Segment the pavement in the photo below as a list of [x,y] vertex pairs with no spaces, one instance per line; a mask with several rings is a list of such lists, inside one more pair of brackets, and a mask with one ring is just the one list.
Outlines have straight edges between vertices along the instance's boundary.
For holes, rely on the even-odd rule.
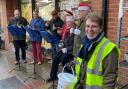
[[[37,65],[36,63],[36,72],[39,76],[36,77],[36,79],[31,78],[33,77],[32,73],[33,75],[33,70],[34,66],[32,65],[27,64],[29,63],[23,63],[21,59],[20,64],[20,69],[19,71],[19,66],[16,66],[14,63],[15,59],[14,54],[14,52],[10,51],[5,51],[1,50],[0,53],[0,83],[4,83],[3,82],[3,81],[9,78],[12,79],[13,82],[12,76],[13,77],[16,76],[16,77],[23,85],[19,87],[19,85],[17,88],[1,88],[4,89],[54,89],[49,87],[52,86],[52,81],[51,83],[47,83],[45,82],[48,77],[49,77],[51,66],[52,65],[47,62],[49,61],[44,59],[43,63],[41,65]],[[27,55],[27,61],[32,61],[32,57],[31,59],[30,55]],[[0,84],[0,87],[3,87],[2,84]],[[14,82],[12,86],[13,87],[15,85]],[[57,81],[55,83],[57,86]],[[17,86],[17,83],[16,84]]]

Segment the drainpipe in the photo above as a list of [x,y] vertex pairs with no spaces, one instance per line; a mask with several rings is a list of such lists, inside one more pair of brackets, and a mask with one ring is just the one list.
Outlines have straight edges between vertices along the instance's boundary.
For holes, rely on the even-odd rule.
[[107,0],[102,0],[102,11],[103,23],[103,27],[105,34],[106,37],[107,35],[107,16],[108,18],[107,9],[107,3],[108,5]]

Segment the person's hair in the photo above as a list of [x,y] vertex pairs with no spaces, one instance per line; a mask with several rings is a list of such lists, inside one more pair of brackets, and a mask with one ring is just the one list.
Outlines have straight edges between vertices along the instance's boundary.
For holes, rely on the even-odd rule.
[[36,8],[33,12],[39,13],[39,10],[37,9]]
[[56,10],[55,10],[51,12],[52,17],[53,16],[58,15],[58,11]]
[[94,22],[99,23],[97,24],[101,27],[103,27],[103,21],[102,16],[99,16],[98,13],[94,12],[92,12],[88,14],[85,19],[85,22],[89,19]]

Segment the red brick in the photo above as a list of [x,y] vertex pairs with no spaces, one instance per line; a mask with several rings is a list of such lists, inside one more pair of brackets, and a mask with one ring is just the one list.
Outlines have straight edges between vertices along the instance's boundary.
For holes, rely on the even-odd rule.
[[[114,18],[118,17],[118,13],[108,13],[108,17],[116,17]],[[118,19],[117,18],[117,20],[118,20]]]
[[108,26],[107,31],[109,32],[111,30],[115,30],[116,28],[117,27]]
[[119,70],[120,71],[119,74],[119,83],[124,85],[128,82],[128,78],[127,74],[128,72],[128,68],[122,67],[120,67]]
[[110,22],[109,21],[108,26],[116,26],[117,28],[117,23],[115,22]]
[[118,0],[108,0],[108,3],[112,3],[110,4],[115,3],[119,3]]
[[116,22],[116,17],[109,17],[108,20],[108,22]]
[[119,5],[117,4],[109,4],[109,9],[112,9],[116,8],[117,9]]

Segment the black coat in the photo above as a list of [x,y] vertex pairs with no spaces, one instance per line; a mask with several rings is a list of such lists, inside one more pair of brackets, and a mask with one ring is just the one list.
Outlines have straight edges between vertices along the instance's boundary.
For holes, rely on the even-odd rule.
[[[62,27],[64,23],[60,18],[60,17],[55,18],[57,19],[51,19],[48,25],[47,29],[49,29],[53,34],[54,35],[59,39],[61,39],[61,38],[57,32],[58,28],[62,28]],[[53,29],[53,25],[54,25],[56,29]]]
[[64,47],[62,48],[67,48],[67,52],[70,53],[74,52],[73,51],[73,47],[74,39],[74,34],[71,34],[70,36],[70,31],[68,31],[67,33],[66,31],[65,37],[63,41]]

